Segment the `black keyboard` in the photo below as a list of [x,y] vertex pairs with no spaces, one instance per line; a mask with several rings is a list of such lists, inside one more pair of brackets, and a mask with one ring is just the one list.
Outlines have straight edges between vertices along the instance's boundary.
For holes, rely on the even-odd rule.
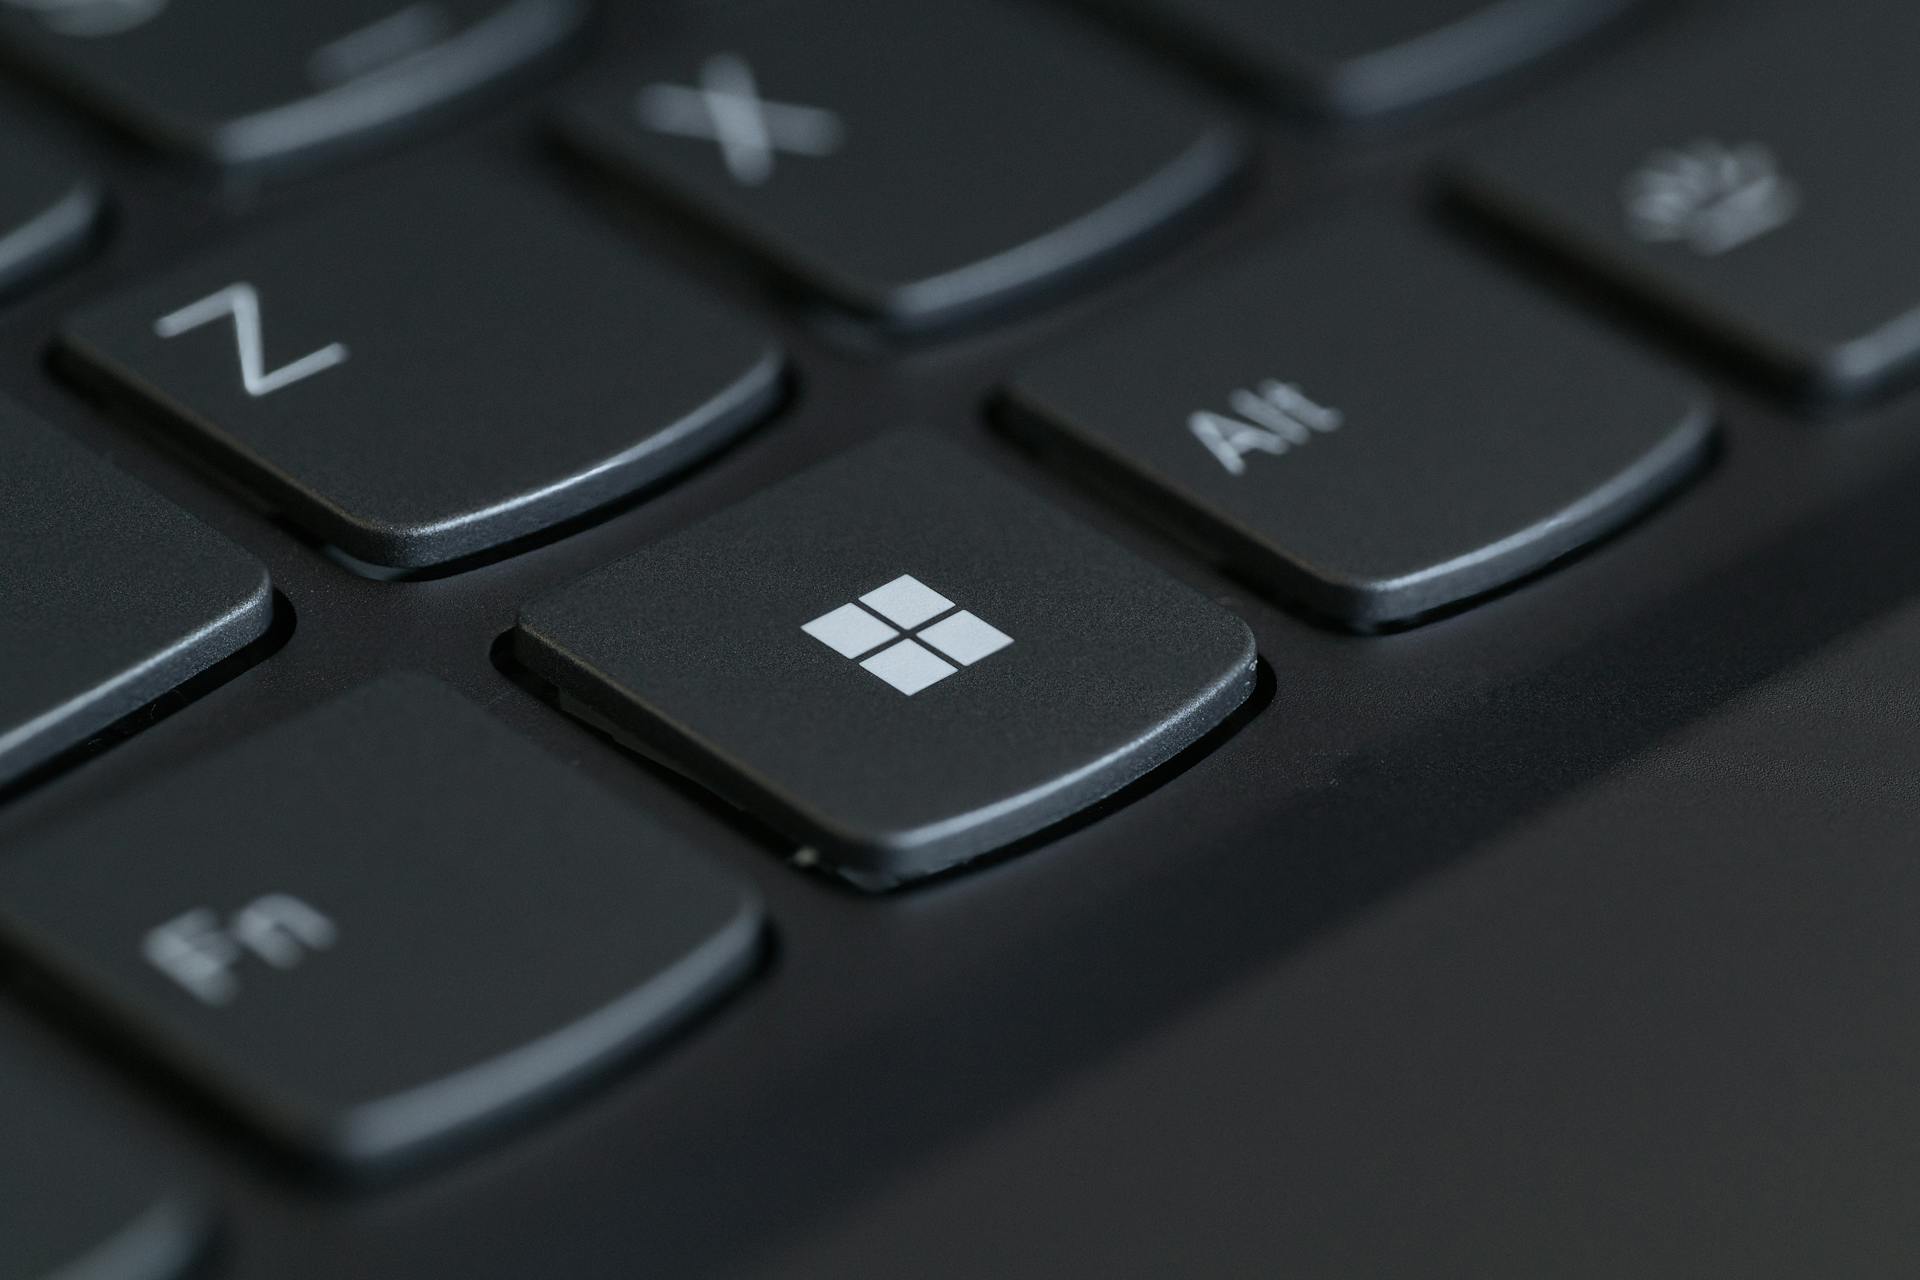
[[720,1276],[1907,1275],[1919,1262],[1903,1187],[1920,1169],[1913,929],[1920,494],[1920,171],[1902,131],[1919,104],[1911,0],[941,0],[308,0],[0,0],[0,1280]]

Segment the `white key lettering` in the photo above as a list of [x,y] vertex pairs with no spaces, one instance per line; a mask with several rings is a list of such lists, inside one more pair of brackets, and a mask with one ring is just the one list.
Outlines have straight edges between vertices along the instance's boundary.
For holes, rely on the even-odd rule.
[[766,101],[760,97],[753,69],[743,58],[729,53],[712,56],[703,66],[698,87],[667,84],[651,84],[640,91],[634,109],[640,122],[657,132],[714,141],[719,146],[725,167],[737,183],[744,186],[762,185],[773,176],[776,152],[823,158],[838,151],[846,134],[839,115],[821,108]]
[[272,371],[266,370],[261,307],[257,290],[250,283],[240,282],[158,319],[153,326],[157,337],[171,339],[230,316],[234,326],[242,385],[250,397],[260,398],[276,393],[343,363],[349,358],[348,348],[337,342]]
[[1703,257],[1718,257],[1753,241],[1789,223],[1800,209],[1800,193],[1785,176],[1773,151],[1757,142],[1732,147],[1711,139],[1701,139],[1684,148],[1658,151],[1626,181],[1621,195],[1630,233],[1645,244],[1681,243]]
[[275,893],[254,900],[223,923],[212,909],[195,908],[149,931],[141,946],[146,961],[204,1004],[218,1008],[231,1004],[240,993],[240,983],[232,970],[248,954],[279,970],[296,968],[309,954],[330,949],[338,940],[338,929],[330,918],[295,896]]
[[1345,419],[1339,411],[1313,401],[1293,385],[1267,379],[1256,390],[1238,389],[1227,398],[1235,417],[1204,410],[1190,415],[1188,429],[1231,476],[1242,476],[1248,471],[1246,457],[1253,452],[1279,456],[1310,441],[1316,433],[1330,433],[1339,429]]

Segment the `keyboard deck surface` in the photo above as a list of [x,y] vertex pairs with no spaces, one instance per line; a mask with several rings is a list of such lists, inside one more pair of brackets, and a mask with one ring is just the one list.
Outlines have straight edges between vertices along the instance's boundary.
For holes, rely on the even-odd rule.
[[[1864,120],[1806,2],[1548,6],[1581,37],[1537,60],[1499,31],[1484,85],[1387,110],[1337,92],[1338,41],[1283,69],[1222,63],[1205,21],[1249,6],[1009,2],[1007,27],[1059,56],[1060,82],[1003,94],[932,58],[920,110],[964,134],[969,100],[1036,175],[1056,127],[1098,152],[1078,186],[997,190],[962,139],[931,148],[869,198],[825,185],[860,116],[832,123],[789,49],[786,86],[680,53],[756,38],[752,6],[608,4],[578,33],[564,4],[444,5],[449,23],[514,9],[538,55],[469,94],[490,45],[452,46],[395,129],[344,142],[306,133],[286,165],[209,168],[201,125],[127,126],[149,84],[103,99],[110,64],[50,65],[38,35],[14,40],[0,113],[32,136],[56,251],[15,283],[0,239],[0,398],[198,522],[184,532],[225,578],[179,604],[225,626],[194,638],[198,674],[133,686],[80,741],[0,758],[0,1048],[153,1166],[167,1225],[218,1222],[194,1275],[242,1280],[689,1276],[1190,1274],[1700,1274],[1729,1257],[1783,1274],[1884,1274],[1914,1267],[1912,1210],[1883,1194],[1920,1170],[1903,1003],[1920,951],[1876,904],[1903,900],[1914,794],[1847,753],[1920,760],[1920,686],[1899,672],[1920,570],[1920,391],[1902,388],[1920,277],[1898,225],[1919,160],[1850,133],[1846,158],[1893,172],[1822,199],[1826,154],[1755,196],[1744,103],[1675,125],[1661,173],[1747,170],[1755,276],[1725,218],[1694,226],[1714,254],[1659,233],[1589,235],[1573,170],[1646,126],[1617,100],[1686,68],[1755,97],[1751,123],[1798,147],[1821,111]],[[88,922],[64,896],[35,923],[71,833],[166,813],[205,760],[227,769],[393,677],[422,677],[538,758],[489,801],[555,771],[681,858],[698,908],[669,954],[625,954],[575,1020],[689,977],[566,1089],[516,1088],[498,1118],[404,1169],[308,1156],[231,1059],[85,958]],[[1456,443],[1390,476],[1404,536],[1366,542],[1337,511],[1247,528],[1213,486],[1308,464],[1367,430],[1301,371],[1250,368],[1166,428],[1214,476],[1189,484],[1134,446],[1127,384],[1196,370],[1161,342],[1172,317],[1228,326],[1192,351],[1258,345],[1271,318],[1207,292],[1292,244],[1377,219],[1556,318],[1485,349],[1480,326],[1434,333],[1449,356],[1369,348],[1331,372],[1467,367],[1500,384],[1486,412],[1550,401],[1596,366],[1633,419],[1548,476],[1492,419],[1430,426]],[[988,578],[844,561],[840,577],[741,571],[701,540],[716,517],[770,548],[844,547],[845,524],[754,526],[827,466],[917,435],[955,456],[948,482],[1100,550],[1019,565],[1060,592],[1068,617],[1029,617]],[[971,718],[941,749],[1000,751],[988,801],[904,768],[894,739],[753,759],[728,737],[812,701],[774,682],[726,709],[710,668],[645,660],[666,633],[770,682],[753,608],[721,586],[791,601],[792,668],[866,708],[959,706]],[[479,243],[470,271],[510,273],[515,234],[544,269],[661,292],[499,314],[460,299],[440,258]],[[471,183],[472,232],[392,246],[376,271],[325,255],[374,247],[387,220],[350,217],[429,173]],[[1272,298],[1298,332],[1369,332],[1364,314],[1432,281],[1387,252],[1320,263],[1352,296]],[[322,972],[330,935],[258,886],[218,908],[279,940],[234,966],[246,994],[270,993],[286,936],[306,939],[292,982]],[[713,581],[713,627],[653,626],[642,599],[579,600],[596,580],[680,590]],[[924,786],[877,813],[798,789],[826,760]],[[1806,73],[1761,95],[1724,60],[1800,33]],[[658,87],[653,138],[609,137],[605,95],[623,78]],[[1184,661],[1154,669],[1093,597],[1149,610]],[[274,410],[368,369],[392,382],[342,396],[353,427],[316,444],[328,414]],[[1916,20],[1891,0],[1834,15],[1836,50]],[[513,913],[476,889],[445,900],[503,914],[444,926],[479,952]],[[1859,834],[1828,880],[1787,855],[1837,828]],[[967,529],[960,501],[927,504],[926,562]],[[888,225],[888,199],[954,220],[923,243]],[[537,917],[539,848],[495,885]],[[905,92],[876,44],[849,96]],[[489,418],[551,378],[552,421]],[[1116,116],[1073,91],[1150,78]],[[555,1028],[479,1025],[474,1044],[514,1048]],[[1499,498],[1493,532],[1459,519],[1477,483]],[[354,1020],[314,992],[315,1034],[354,1036]],[[1774,1173],[1710,1196],[1699,1185],[1752,1159]],[[1020,683],[1041,646],[1078,684]],[[1381,582],[1452,573],[1468,555],[1475,572],[1391,598]],[[1805,942],[1860,932],[1884,964]],[[287,278],[249,300],[221,286],[269,270]],[[1896,90],[1880,67],[1856,77],[1869,106]],[[283,302],[304,278],[327,294],[316,314]],[[357,1070],[378,1043],[314,1046]],[[978,269],[984,243],[1046,246]],[[425,929],[436,895],[396,874]],[[711,137],[747,101],[760,130]],[[484,180],[523,187],[495,220]],[[270,623],[241,564],[271,575]],[[227,798],[252,823],[277,816],[249,793]],[[1355,542],[1354,569],[1320,554],[1330,536]],[[1549,1246],[1582,1233],[1607,1245],[1577,1257]],[[1827,306],[1814,271],[1859,288]],[[636,347],[673,376],[635,377]],[[432,338],[437,305],[464,346]],[[155,850],[192,843],[156,821]],[[156,927],[198,902],[155,903]]]

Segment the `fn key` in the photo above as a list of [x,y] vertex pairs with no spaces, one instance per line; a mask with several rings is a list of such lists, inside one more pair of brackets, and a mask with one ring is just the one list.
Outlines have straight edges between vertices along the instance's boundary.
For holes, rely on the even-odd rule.
[[273,1140],[317,1162],[355,1170],[420,1154],[474,1132],[616,1062],[708,1003],[741,978],[756,954],[761,919],[755,898],[634,812],[518,738],[445,687],[416,676],[370,685],[143,792],[117,798],[73,824],[10,852],[0,879],[0,929],[28,958],[196,1087]]

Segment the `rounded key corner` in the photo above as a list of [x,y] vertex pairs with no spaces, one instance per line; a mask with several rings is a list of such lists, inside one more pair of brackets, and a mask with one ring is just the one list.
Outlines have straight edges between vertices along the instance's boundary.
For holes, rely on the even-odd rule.
[[1258,648],[1258,640],[1252,629],[1238,614],[1222,609],[1221,613],[1233,622],[1234,653],[1223,665],[1220,677],[1202,691],[1184,716],[1176,718],[1177,733],[1169,746],[1140,776],[1177,757],[1226,724],[1252,701],[1260,685],[1262,660]]
[[1650,449],[1647,461],[1657,481],[1664,477],[1670,483],[1684,483],[1692,473],[1707,463],[1721,446],[1723,409],[1719,401],[1711,392],[1675,377],[1681,411],[1676,416],[1671,431]]
[[1674,429],[1613,479],[1541,523],[1554,531],[1523,530],[1481,551],[1388,579],[1287,569],[1288,594],[1325,622],[1362,635],[1406,630],[1433,622],[1535,578],[1560,562],[1630,531],[1640,520],[1696,478],[1709,461],[1717,444],[1717,411],[1710,399],[1695,396]]
[[132,405],[255,490],[356,570],[377,579],[462,570],[551,538],[655,489],[768,419],[788,394],[788,352],[755,318],[581,216],[554,193],[464,161],[410,171],[362,203],[340,202],[333,217],[281,222],[187,266],[82,309],[64,324],[55,349],[65,371]]
[[253,638],[257,638],[270,626],[276,605],[278,588],[267,566],[246,554],[247,565],[235,571],[237,579],[244,575],[245,585],[240,592],[241,598],[236,614],[250,625],[258,623]]
[[226,656],[231,656],[266,639],[282,623],[292,625],[291,606],[280,594],[278,587],[266,566],[247,555],[244,562],[235,567],[234,606],[221,624],[221,648]]
[[646,488],[651,474],[625,480],[630,467],[585,468],[534,495],[519,494],[492,505],[434,516],[382,517],[303,493],[286,493],[282,499],[301,513],[300,520],[349,568],[364,577],[401,581],[417,576],[437,577],[511,554],[520,545],[540,539]]
[[1505,80],[1596,35],[1623,18],[1643,0],[1534,0],[1530,14],[1517,5],[1492,3],[1470,17],[1353,61],[1331,78],[1327,98],[1336,105],[1340,119],[1358,122],[1397,119],[1424,107],[1447,103],[1476,89]]
[[[554,121],[568,146],[620,182],[654,192],[695,222],[707,224],[840,319],[900,337],[943,331],[1016,309],[1161,230],[1250,165],[1251,136],[1187,85],[1146,61],[1117,56],[1066,23],[1043,21],[986,2],[944,5],[935,21],[874,0],[837,0],[823,12],[803,4],[765,5],[723,31],[699,29],[565,103]],[[925,158],[928,146],[949,151],[993,216],[979,216]],[[814,34],[823,25],[844,37],[821,44]],[[951,122],[977,116],[979,127],[969,135]]]
[[704,941],[686,957],[689,1014],[696,1013],[703,1003],[718,998],[748,978],[774,949],[776,930],[765,897],[754,883],[727,873],[690,851],[684,851],[683,863],[689,871],[708,881],[716,896],[715,922]]
[[[111,42],[57,40],[25,46],[47,75],[90,111],[151,148],[203,169],[247,173],[304,167],[446,111],[562,48],[586,27],[593,9],[588,0],[499,0],[477,20],[441,30],[433,24],[445,17],[426,6],[405,7],[315,50],[275,43],[259,30],[232,32],[234,15],[218,5],[198,5],[199,16],[179,19],[188,32],[172,40],[180,70],[177,84],[124,73],[116,61],[126,56]],[[192,74],[233,40],[256,48],[260,68],[241,80],[255,90],[254,100],[237,103],[202,86],[226,84],[224,76]]]
[[1331,629],[1362,637],[1414,628],[1495,591],[1517,576],[1493,571],[1469,583],[1449,567],[1431,567],[1391,579],[1371,579],[1356,575],[1311,573],[1289,566],[1287,572],[1269,578],[1274,593],[1300,607],[1315,621]]
[[1252,167],[1252,135],[1236,122],[1224,121],[1211,125],[1156,173],[1080,217],[999,254],[917,280],[884,284],[832,277],[822,270],[817,286],[855,319],[899,335],[935,334],[1029,306],[1037,306],[1081,278],[1097,279],[1133,254],[1144,254],[1227,196]]
[[1131,753],[1093,762],[1066,787],[1049,786],[1060,779],[1050,774],[1020,792],[983,802],[964,813],[944,815],[903,829],[876,832],[815,811],[805,814],[797,825],[805,834],[808,862],[823,866],[836,877],[865,892],[886,893],[1018,849],[1144,781],[1219,730],[1252,699],[1260,679],[1256,637],[1241,618],[1221,610],[1234,626],[1220,637],[1236,650],[1222,662],[1219,677],[1205,684],[1184,708],[1158,719],[1135,742]]
[[107,220],[109,198],[106,186],[90,176],[76,176],[57,200],[27,222],[10,228],[0,228],[0,294],[11,295],[26,289],[83,256],[101,232]]
[[1236,613],[1223,608],[1219,611],[1223,616],[1223,640],[1230,640],[1234,650],[1234,658],[1225,683],[1229,685],[1236,680],[1245,679],[1247,693],[1250,694],[1259,664],[1258,640],[1250,625]]
[[[0,928],[189,1086],[295,1161],[343,1177],[377,1180],[477,1144],[495,1129],[556,1103],[672,1033],[750,976],[766,939],[765,909],[752,889],[508,729],[456,690],[427,675],[387,675],[126,796],[23,851],[0,913]],[[538,897],[545,912],[518,909]]]
[[[318,514],[308,511],[302,521],[342,564],[361,576],[379,579],[396,578],[437,569],[466,556],[483,552],[492,544],[488,539],[471,535],[471,517],[461,516],[442,522],[414,525],[376,520],[335,510]],[[305,508],[310,504],[291,503]]]
[[79,1256],[61,1257],[58,1268],[47,1274],[46,1280],[175,1280],[192,1272],[210,1253],[217,1241],[222,1220],[212,1200],[202,1192],[173,1190]]
[[[171,1188],[167,1198],[154,1206],[113,1243],[111,1252],[87,1260],[72,1272],[76,1276],[151,1275],[156,1280],[172,1280],[175,1276],[191,1274],[196,1265],[208,1259],[222,1239],[224,1216],[212,1194],[196,1185]],[[140,1258],[148,1271],[115,1270],[121,1259]]]
[[1774,359],[1792,389],[1820,406],[1862,401],[1910,386],[1920,373],[1920,306],[1873,333],[1848,341],[1838,342],[1827,352],[1808,350]]
[[959,820],[930,823],[919,829],[899,832],[877,833],[834,830],[817,818],[803,837],[803,852],[796,864],[819,867],[833,877],[862,892],[882,896],[980,860],[1014,844],[1047,825],[998,835],[926,836],[926,832]]
[[309,1114],[274,1117],[264,1110],[258,1113],[263,1127],[287,1152],[341,1178],[377,1180],[406,1174],[461,1152],[526,1113],[561,1103],[574,1089],[605,1078],[655,1048],[745,983],[771,947],[772,928],[757,890],[715,872],[711,887],[730,896],[726,917],[714,924],[705,938],[666,971],[532,1043],[519,1046],[494,1059],[381,1098],[346,1107],[318,1106]]
[[720,981],[727,981],[736,969],[742,974],[749,970],[773,949],[775,929],[764,895],[748,881],[728,879],[731,905],[727,921],[715,931],[715,946],[725,959],[715,968]]

